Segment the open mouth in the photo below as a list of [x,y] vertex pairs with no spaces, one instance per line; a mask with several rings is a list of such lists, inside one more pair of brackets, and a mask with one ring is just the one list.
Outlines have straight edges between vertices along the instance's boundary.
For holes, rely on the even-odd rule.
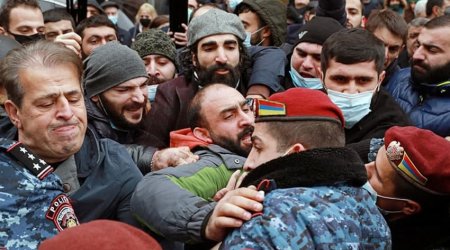
[[305,78],[314,78],[316,77],[312,75],[304,72],[300,73],[301,76]]

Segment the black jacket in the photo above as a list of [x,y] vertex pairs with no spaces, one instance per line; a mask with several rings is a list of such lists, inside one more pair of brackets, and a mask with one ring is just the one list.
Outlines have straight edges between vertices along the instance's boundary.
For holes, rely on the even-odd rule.
[[100,109],[91,101],[91,100],[87,99],[85,100],[88,118],[88,125],[94,132],[98,138],[108,138],[117,142],[124,145],[143,174],[150,172],[150,166],[153,155],[157,149],[153,147],[144,146],[136,144],[136,140],[135,138],[145,132],[139,129],[131,131],[126,131],[115,129],[112,126],[110,121]]
[[371,112],[363,118],[350,129],[345,129],[346,143],[347,145],[357,151],[364,162],[368,161],[367,157],[370,150],[370,139],[375,138],[383,138],[386,130],[393,126],[410,126],[411,123],[409,118],[391,96],[384,89],[380,89],[380,91],[373,96],[370,106]]

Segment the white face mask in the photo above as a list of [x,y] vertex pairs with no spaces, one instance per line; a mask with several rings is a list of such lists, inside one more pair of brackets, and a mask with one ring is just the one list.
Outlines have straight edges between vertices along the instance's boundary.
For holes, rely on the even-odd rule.
[[154,102],[157,90],[158,85],[154,84],[156,85],[153,85],[147,86],[148,92],[148,98],[150,102]]
[[345,128],[350,129],[363,118],[369,113],[371,112],[370,108],[370,104],[373,96],[374,91],[368,91],[360,93],[352,94],[343,93],[335,91],[329,89],[327,91],[329,97],[333,102],[335,104],[340,108],[343,113],[345,120]]
[[311,89],[321,89],[324,87],[320,78],[306,78],[302,77],[291,65],[291,69],[289,72],[291,76],[292,82],[293,83],[295,87],[299,87]]
[[246,47],[255,46],[259,46],[265,39],[264,37],[258,44],[254,45],[251,44],[251,39],[252,35],[258,32],[264,28],[266,28],[264,27],[266,26],[262,27],[253,32],[246,32],[246,37],[244,41],[243,42],[244,46]]
[[[391,200],[404,201],[408,201],[410,200],[406,199],[391,197],[380,195],[374,190],[369,181],[368,181],[360,188],[362,188],[368,191],[373,201],[376,203],[378,198],[386,199]],[[398,214],[403,212],[401,210],[393,211],[383,209],[378,206],[377,207],[381,214],[385,215],[384,216],[392,214]]]

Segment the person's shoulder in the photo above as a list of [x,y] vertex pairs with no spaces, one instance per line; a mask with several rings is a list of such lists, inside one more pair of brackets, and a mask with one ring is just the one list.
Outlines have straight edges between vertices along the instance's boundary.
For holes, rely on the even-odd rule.
[[175,78],[165,82],[158,85],[158,91],[172,90],[174,89],[187,87],[189,84],[184,76],[179,76]]

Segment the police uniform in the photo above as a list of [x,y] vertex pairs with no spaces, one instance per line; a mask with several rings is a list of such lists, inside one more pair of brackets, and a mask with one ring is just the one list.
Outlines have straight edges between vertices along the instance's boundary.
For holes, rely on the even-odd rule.
[[61,180],[56,175],[52,173],[53,168],[44,161],[38,158],[29,151],[25,146],[18,142],[1,138],[0,144],[0,248],[13,249],[37,249],[40,242],[55,235],[60,231],[68,227],[74,226],[79,224],[76,216],[68,198],[63,191]]

